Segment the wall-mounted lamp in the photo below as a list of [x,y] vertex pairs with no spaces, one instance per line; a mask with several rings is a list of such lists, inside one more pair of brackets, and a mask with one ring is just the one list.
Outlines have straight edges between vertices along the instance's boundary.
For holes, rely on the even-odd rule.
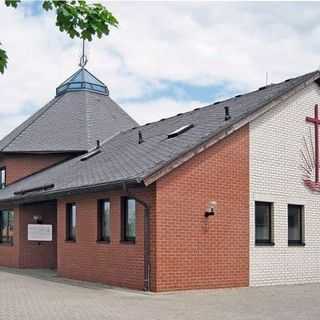
[[213,216],[216,212],[217,207],[217,203],[214,201],[210,201],[208,205],[208,207],[206,211],[205,212],[205,217],[208,218],[209,216]]
[[35,215],[34,214],[33,219],[36,224],[41,224],[42,222],[42,216],[40,215]]

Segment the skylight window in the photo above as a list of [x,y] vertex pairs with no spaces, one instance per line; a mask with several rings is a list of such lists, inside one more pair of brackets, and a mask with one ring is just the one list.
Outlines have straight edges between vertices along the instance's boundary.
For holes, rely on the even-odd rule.
[[80,161],[85,161],[94,156],[100,153],[101,151],[101,149],[96,149],[84,155],[80,158]]
[[194,125],[193,124],[190,124],[183,126],[176,130],[168,134],[168,139],[170,139],[180,135],[194,127]]

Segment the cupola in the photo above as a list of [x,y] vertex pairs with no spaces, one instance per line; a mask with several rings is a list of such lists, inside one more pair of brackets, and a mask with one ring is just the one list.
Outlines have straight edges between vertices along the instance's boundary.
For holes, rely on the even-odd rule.
[[56,97],[67,92],[82,91],[89,91],[106,95],[109,95],[109,91],[106,85],[86,69],[81,67],[80,69],[60,85],[56,88]]

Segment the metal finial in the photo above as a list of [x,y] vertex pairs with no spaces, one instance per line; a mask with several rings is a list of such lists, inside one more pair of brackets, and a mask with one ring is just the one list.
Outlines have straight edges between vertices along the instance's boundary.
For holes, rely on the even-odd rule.
[[85,53],[85,41],[83,38],[82,49],[82,57],[81,55],[79,66],[82,68],[84,68],[88,61],[87,55]]

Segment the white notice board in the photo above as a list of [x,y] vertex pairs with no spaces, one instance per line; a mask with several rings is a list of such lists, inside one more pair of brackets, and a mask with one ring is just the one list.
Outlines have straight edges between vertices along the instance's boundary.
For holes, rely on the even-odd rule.
[[44,224],[28,224],[28,240],[31,241],[52,241],[52,225]]

